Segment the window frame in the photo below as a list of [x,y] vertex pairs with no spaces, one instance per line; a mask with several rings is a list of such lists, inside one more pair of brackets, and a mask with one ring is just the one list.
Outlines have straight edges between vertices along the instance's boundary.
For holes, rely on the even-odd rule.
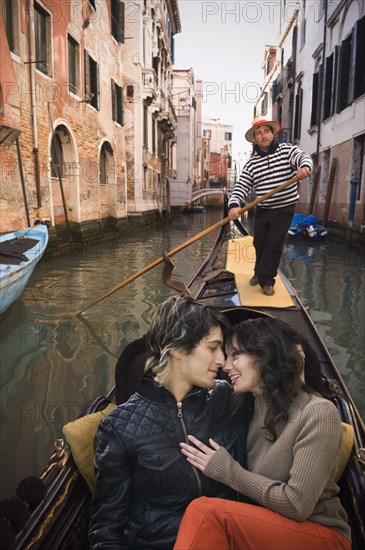
[[99,64],[92,56],[86,48],[84,51],[84,75],[85,97],[86,102],[91,106],[97,110],[100,110],[100,87],[99,68]]
[[[70,33],[67,33],[67,43],[68,65],[68,88],[69,92],[79,96],[80,94],[80,45]],[[74,49],[73,53],[74,75],[75,83],[71,81],[71,77],[70,60],[71,60],[70,53],[70,43]]]
[[[19,18],[20,8],[18,0],[2,0],[2,17],[6,35],[8,42],[9,49],[11,53],[19,57],[20,53],[20,16]],[[15,9],[12,8],[16,5]]]
[[124,126],[124,88],[111,78],[112,105],[112,120],[121,126]]
[[124,44],[125,38],[125,3],[120,0],[111,0],[111,33],[115,40],[120,44]]
[[[34,1],[33,7],[34,7],[35,51],[35,61],[36,69],[42,74],[49,77],[52,77],[52,14],[41,4],[37,1]],[[45,57],[45,60],[40,58]],[[38,20],[42,17],[41,21]]]

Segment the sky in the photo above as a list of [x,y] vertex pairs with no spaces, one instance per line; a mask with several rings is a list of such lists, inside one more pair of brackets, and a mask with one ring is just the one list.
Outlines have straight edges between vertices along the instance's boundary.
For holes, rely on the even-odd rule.
[[232,147],[234,160],[251,151],[251,146],[245,139],[244,134],[251,125],[254,105],[264,79],[264,73],[262,67],[266,45],[277,45],[280,37],[280,0],[242,0],[238,1],[178,0],[182,30],[180,34],[175,35],[175,69],[194,69],[195,79],[203,80],[203,115],[219,118],[222,123],[234,125]]

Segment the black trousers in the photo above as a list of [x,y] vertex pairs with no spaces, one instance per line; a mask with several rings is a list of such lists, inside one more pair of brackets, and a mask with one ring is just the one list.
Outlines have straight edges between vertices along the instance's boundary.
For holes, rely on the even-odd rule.
[[286,207],[272,209],[264,208],[258,206],[256,209],[254,225],[254,237],[253,242],[256,253],[255,274],[258,278],[259,283],[261,287],[268,285],[274,286],[276,276],[282,253],[284,240],[291,223],[295,209],[295,205],[285,206]]

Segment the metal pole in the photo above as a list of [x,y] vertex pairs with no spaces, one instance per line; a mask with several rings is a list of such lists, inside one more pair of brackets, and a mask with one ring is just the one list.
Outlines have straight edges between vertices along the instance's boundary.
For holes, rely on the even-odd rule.
[[30,226],[30,220],[29,211],[26,193],[25,184],[25,183],[22,160],[20,147],[19,138],[16,138],[17,155],[18,159],[19,168],[21,183],[23,195],[25,211],[26,212],[27,224],[29,228]]

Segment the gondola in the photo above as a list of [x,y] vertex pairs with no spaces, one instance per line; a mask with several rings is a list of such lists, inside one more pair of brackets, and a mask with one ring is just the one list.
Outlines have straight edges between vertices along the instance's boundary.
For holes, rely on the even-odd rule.
[[[297,325],[308,340],[319,358],[322,374],[336,389],[332,398],[337,406],[343,422],[352,426],[354,434],[350,455],[340,479],[340,497],[348,515],[352,533],[354,550],[365,549],[365,426],[348,390],[305,308],[300,301],[296,292],[286,278],[280,274],[285,300],[290,300],[284,305],[273,305],[270,297],[261,296],[259,290],[246,285],[243,292],[239,288],[238,279],[227,268],[230,254],[234,264],[242,251],[242,243],[246,248],[245,256],[250,257],[250,237],[240,222],[223,225],[208,257],[187,287],[191,296],[203,302],[217,307],[224,311],[232,325],[244,319],[262,316],[276,317]],[[80,470],[85,474],[85,455],[89,472],[92,467],[92,456],[90,452],[93,436],[88,432],[86,436],[80,431],[74,434],[74,440],[85,444],[79,457],[68,433],[68,442],[71,446],[74,456],[64,440],[59,440],[47,466],[40,477],[47,488],[46,495],[16,538],[14,548],[18,550],[43,549],[88,549],[88,526],[90,514],[91,492]],[[133,354],[123,351],[117,367],[122,368],[123,397],[119,402],[138,389],[139,376],[142,372],[146,353],[135,346]],[[95,432],[97,424],[115,400],[116,395],[114,387],[107,396],[99,397],[83,411],[82,422],[84,426],[94,425]],[[174,282],[168,276],[170,287]],[[246,304],[245,293],[250,304]]]

